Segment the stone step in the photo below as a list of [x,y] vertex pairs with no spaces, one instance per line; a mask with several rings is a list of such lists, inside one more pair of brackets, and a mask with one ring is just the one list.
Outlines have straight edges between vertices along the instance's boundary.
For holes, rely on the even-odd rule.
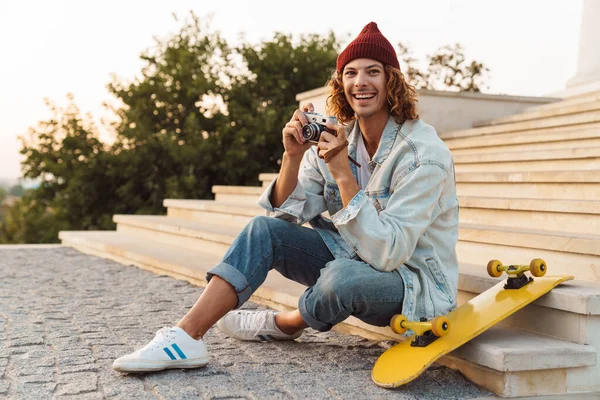
[[115,231],[61,231],[58,236],[63,245],[73,247],[85,253],[113,260],[123,264],[132,264],[159,274],[169,275],[179,279],[184,279],[196,284],[206,284],[205,276],[207,271],[221,260],[222,255],[217,255],[196,250],[192,251],[183,248],[140,238]]
[[600,147],[591,147],[587,148],[571,148],[550,150],[534,151],[502,152],[490,153],[454,155],[455,168],[456,172],[480,172],[503,171],[513,171],[517,172],[526,171],[545,171],[568,170],[600,170]]
[[544,250],[560,252],[567,254],[575,254],[586,256],[598,257],[597,261],[600,261],[600,235],[596,234],[573,233],[546,231],[535,229],[504,227],[485,225],[469,224],[461,222],[459,226],[459,240],[467,242],[477,242],[532,249]]
[[194,250],[198,250],[218,256],[223,256],[242,228],[187,220],[186,219],[163,216],[145,215],[113,215],[113,220],[117,225],[117,232],[140,238],[182,247]]
[[[527,229],[534,228],[541,231],[550,231],[570,233],[597,234],[600,230],[600,202],[596,201],[562,200],[479,197],[459,196],[460,216],[461,223],[481,225],[487,225],[508,228]],[[173,217],[241,228],[247,224],[253,216],[266,215],[265,210],[255,204],[249,205],[239,205],[223,203],[212,200],[175,200],[167,199],[162,203],[168,208],[167,215]]]
[[589,170],[580,170],[578,171],[537,171],[517,172],[513,171],[507,172],[472,172],[456,173],[457,191],[459,196],[485,197],[522,198],[570,200],[597,200],[600,196],[600,175],[597,171]]
[[[600,196],[600,173],[593,170],[580,170],[576,171],[531,171],[523,172],[513,171],[467,172],[456,173],[457,190],[458,196],[517,198],[572,200],[597,200]],[[230,186],[228,194],[223,194],[219,198],[225,201],[225,197],[229,195],[228,201],[247,202],[244,204],[255,204],[264,187],[270,183],[278,174],[259,174],[259,180],[263,182],[263,188],[256,187],[255,197],[245,194],[241,196],[232,194],[236,189]]]
[[539,230],[571,233],[596,234],[600,231],[600,202],[592,200],[561,200],[514,198],[504,198],[465,196],[459,196],[460,216],[460,223],[487,225],[510,228],[525,229],[535,228]]
[[[533,336],[525,332],[496,327],[476,338],[458,350],[441,359],[440,363],[460,369],[466,376],[504,396],[529,395],[539,393],[562,393],[570,390],[569,383],[577,383],[578,374],[588,379],[588,391],[595,390],[589,377],[596,369],[596,349],[592,346],[579,345],[538,335]],[[118,262],[135,265],[160,274],[166,274],[204,287],[206,271],[218,260],[211,254],[169,245],[131,236],[118,232],[75,232],[60,232],[62,244],[74,247],[85,253],[112,259]],[[254,295],[251,300],[280,310],[295,308],[299,297],[304,290],[303,286],[287,280],[276,273],[271,273],[264,284]],[[359,334],[369,338],[398,338],[390,329],[369,326],[352,317],[335,328],[343,332]],[[547,389],[544,379],[528,381],[531,376],[541,377],[549,374],[553,379],[552,391]],[[495,379],[479,380],[482,369]],[[508,380],[510,384],[499,387],[498,382]],[[524,387],[530,391],[514,390]],[[556,382],[557,377],[563,378]]]
[[212,187],[212,191],[215,195],[215,200],[221,203],[234,204],[238,205],[241,204],[256,206],[257,201],[259,197],[263,192],[264,188],[259,186],[255,187],[251,186],[220,186],[216,185]]
[[[481,265],[486,265],[490,258],[501,258],[527,261],[537,257],[545,259],[557,274],[569,274],[581,278],[600,281],[600,236],[537,231],[529,229],[514,229],[488,226],[461,224],[459,228],[459,240],[457,250],[460,261]],[[193,249],[199,249],[205,252],[218,255],[224,254],[243,227],[213,225],[209,223],[162,216],[126,215],[116,215],[112,218],[117,225],[117,231],[138,237]]]
[[[600,283],[581,279],[576,279],[562,284],[549,293],[503,321],[501,325],[542,334],[580,344],[592,344],[600,349]],[[479,294],[487,290],[507,277],[493,278],[488,276],[485,266],[461,262],[458,286],[458,305],[463,304]],[[550,263],[547,276],[558,275]],[[504,260],[508,262],[512,260]]]
[[[491,173],[457,174],[457,182],[512,182],[517,183],[530,182],[535,183],[558,182],[591,183],[600,183],[600,175],[593,171],[587,171],[556,171],[538,172],[540,171],[531,172],[525,171],[517,173],[511,172],[507,173],[497,172]],[[279,175],[275,173],[263,173],[259,175],[259,180],[264,183],[268,184]],[[236,188],[252,188],[256,189],[256,193],[260,195],[262,191],[257,189],[260,187],[244,187],[228,186],[230,192],[240,193]],[[224,186],[213,186],[219,189],[220,192],[224,192]]]
[[[496,327],[487,331],[440,360],[440,364],[457,369],[473,382],[483,386],[504,397],[517,397],[539,395],[549,395],[561,393],[585,391],[597,391],[600,387],[598,383],[589,380],[595,373],[597,358],[597,351],[595,347],[565,342],[565,341],[503,327]],[[587,383],[581,377],[581,370],[587,371]]]
[[[555,309],[557,310],[586,316],[591,315],[596,316],[600,316],[600,283],[576,278],[572,280],[564,282],[547,294],[531,304],[541,307]],[[489,289],[507,277],[504,275],[498,278],[490,277],[487,272],[486,264],[477,264],[461,262],[458,286],[460,291],[476,295]],[[588,337],[573,337],[570,341],[581,343],[588,343],[592,336]],[[551,264],[548,264],[548,276],[560,276],[561,274],[556,272]],[[512,262],[520,260],[511,260],[505,259],[506,264]],[[538,318],[543,318],[543,315],[539,315]]]
[[489,148],[497,146],[516,146],[526,144],[536,144],[554,142],[582,142],[580,147],[584,147],[583,141],[593,139],[600,137],[600,123],[589,123],[572,126],[560,126],[548,128],[525,131],[512,131],[480,136],[473,136],[453,138],[446,138],[444,141],[450,150],[480,148]]
[[551,128],[572,126],[577,125],[595,123],[600,122],[600,110],[595,110],[575,114],[554,116],[542,119],[524,121],[495,125],[487,126],[456,131],[440,133],[439,137],[445,140],[449,139],[469,137],[495,135],[495,134],[520,131],[528,131]]
[[167,214],[169,217],[180,218],[227,226],[243,227],[255,216],[267,214],[265,210],[254,204],[250,205],[221,203],[214,200],[187,200],[165,199],[163,202],[164,207],[167,207]]
[[595,158],[584,158],[547,160],[534,160],[512,161],[489,162],[473,163],[461,163],[455,165],[455,173],[463,173],[498,172],[516,172],[527,171],[531,172],[542,171],[554,171],[558,169],[562,171],[566,171],[570,170],[577,171],[585,170],[600,171],[600,157]]
[[501,172],[481,173],[471,173],[457,174],[457,182],[482,182],[515,183],[600,183],[600,175],[595,171],[560,171],[539,171],[531,172],[527,171],[519,172],[511,172],[505,173]]
[[[600,257],[600,235],[576,233],[552,232],[539,230],[469,224],[461,223],[459,227],[459,241],[470,242],[565,253],[565,255],[576,255],[594,257]],[[174,240],[173,244],[187,247],[190,243],[194,249],[201,243],[224,245],[226,250],[245,225],[228,226],[165,216],[145,215],[122,215],[116,214],[113,218],[119,232],[126,232],[134,236],[138,234],[157,241],[162,241],[163,236],[152,236],[158,233],[165,233],[164,241],[170,243],[170,235],[188,237],[192,242],[185,242],[180,239]],[[214,254],[223,254],[219,250],[215,249]],[[146,234],[146,230],[154,231]]]
[[461,263],[467,263],[485,266],[490,259],[499,259],[505,263],[518,263],[527,264],[532,258],[543,258],[551,268],[554,275],[572,275],[578,278],[596,282],[600,282],[600,257],[594,253],[598,253],[597,239],[590,239],[578,238],[570,242],[568,233],[560,235],[543,233],[536,234],[525,231],[509,231],[503,232],[497,227],[487,229],[480,227],[476,229],[465,228],[462,224],[459,233],[459,240],[456,247],[458,258]]
[[549,150],[522,152],[499,152],[495,154],[490,153],[472,154],[459,154],[453,157],[455,164],[489,163],[504,162],[527,161],[574,159],[597,159],[600,155],[600,147],[585,147],[581,148],[568,148]]
[[265,188],[269,186],[269,184],[279,175],[276,173],[262,173],[260,174],[259,175],[259,181],[263,182],[262,183],[262,187]]
[[546,141],[544,142],[502,145],[501,144],[483,147],[462,148],[458,148],[451,150],[453,157],[475,154],[489,154],[494,153],[498,154],[506,152],[519,152],[542,151],[548,151],[579,148],[600,147],[600,134],[596,137],[571,140],[553,141]]
[[526,109],[526,112],[533,112],[538,111],[558,109],[571,106],[576,105],[595,102],[600,101],[600,93],[591,93],[589,94],[575,97],[561,100],[556,102],[532,106]]
[[479,127],[501,125],[511,123],[544,119],[559,116],[563,116],[600,110],[600,100],[596,101],[591,101],[579,102],[575,104],[571,104],[564,102],[549,103],[544,106],[552,105],[553,107],[533,109],[529,109],[524,112],[518,114],[487,120],[477,121],[473,126],[474,128]]

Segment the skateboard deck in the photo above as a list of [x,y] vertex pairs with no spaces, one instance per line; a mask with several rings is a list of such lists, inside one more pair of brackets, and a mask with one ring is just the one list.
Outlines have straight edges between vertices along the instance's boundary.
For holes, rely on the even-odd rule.
[[375,363],[372,372],[372,379],[376,385],[389,388],[397,387],[412,381],[428,368],[432,363],[485,331],[548,292],[563,282],[573,279],[573,276],[550,276],[546,277],[538,277],[519,289],[505,289],[506,279],[450,312],[446,316],[450,326],[446,335],[438,338],[424,347],[416,347],[410,346],[414,335],[385,351]]

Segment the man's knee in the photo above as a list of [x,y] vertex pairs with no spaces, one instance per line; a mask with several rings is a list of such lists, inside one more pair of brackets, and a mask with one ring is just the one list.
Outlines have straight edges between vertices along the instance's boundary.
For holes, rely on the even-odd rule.
[[247,225],[246,227],[249,229],[254,230],[259,229],[259,230],[269,226],[270,221],[268,220],[272,220],[275,218],[266,217],[268,216],[264,216],[260,215],[262,216],[257,216],[253,217]]
[[339,259],[328,263],[326,268],[323,269],[314,289],[318,290],[318,295],[331,299],[337,299],[348,305],[352,304],[352,300],[359,289],[361,284],[361,278],[356,274],[352,274],[353,264],[357,261],[345,259]]
[[261,215],[261,216],[254,216],[245,228],[251,232],[277,232],[283,230],[290,227],[290,223],[286,221],[276,218]]

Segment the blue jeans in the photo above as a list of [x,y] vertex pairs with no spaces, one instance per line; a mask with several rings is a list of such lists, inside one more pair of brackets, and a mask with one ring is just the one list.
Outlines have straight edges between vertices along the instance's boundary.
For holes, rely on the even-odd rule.
[[265,280],[269,271],[275,269],[287,278],[309,287],[299,299],[299,310],[302,317],[311,328],[324,332],[352,315],[369,324],[379,326],[387,326],[394,314],[401,313],[404,290],[403,281],[398,270],[387,272],[379,272],[360,259],[335,259],[317,232],[309,228],[304,227],[279,219],[261,216],[253,218],[232,244],[221,261],[207,273],[207,280],[217,275],[232,285],[238,297],[239,308]]

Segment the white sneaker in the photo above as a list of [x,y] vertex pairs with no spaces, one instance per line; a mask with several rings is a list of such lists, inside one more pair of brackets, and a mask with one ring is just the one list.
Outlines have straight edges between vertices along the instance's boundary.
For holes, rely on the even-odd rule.
[[191,337],[179,327],[169,328],[165,327],[157,331],[156,335],[152,341],[142,348],[130,354],[120,357],[113,362],[113,369],[122,372],[143,372],[156,371],[173,368],[193,368],[205,366],[208,362],[208,353],[205,344],[202,339],[196,340]]
[[275,323],[275,318],[276,312],[269,310],[259,311],[243,310],[231,311],[218,321],[217,326],[220,331],[228,336],[239,340],[252,341],[292,340],[297,338],[302,334],[302,330],[292,335],[284,333],[278,329]]

